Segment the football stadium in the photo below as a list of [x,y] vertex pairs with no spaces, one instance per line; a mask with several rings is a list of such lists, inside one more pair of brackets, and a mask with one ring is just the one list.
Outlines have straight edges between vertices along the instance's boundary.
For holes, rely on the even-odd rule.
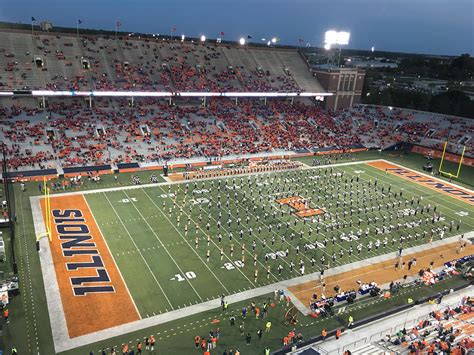
[[1,348],[4,354],[233,354],[470,354],[474,348],[474,287],[474,120],[463,116],[365,103],[368,69],[344,64],[352,55],[340,49],[349,44],[350,32],[324,32],[324,63],[313,64],[309,46],[280,44],[278,36],[257,42],[250,34],[240,38],[185,36],[172,27],[167,35],[125,32],[119,20],[111,31],[82,28],[82,19],[73,28],[57,27],[31,16],[31,25],[5,24],[0,27],[0,138],[2,149],[0,241],[2,296]]

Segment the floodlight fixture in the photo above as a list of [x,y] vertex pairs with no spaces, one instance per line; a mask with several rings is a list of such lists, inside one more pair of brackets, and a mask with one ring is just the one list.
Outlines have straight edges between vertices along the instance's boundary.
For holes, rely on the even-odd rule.
[[325,31],[325,41],[324,39],[325,44],[330,46],[334,44],[337,44],[338,32],[334,31],[335,30]]
[[267,44],[267,46],[270,46],[271,45],[271,41],[268,41]]
[[342,45],[347,45],[349,44],[350,34],[349,32],[345,32],[343,31],[338,33],[338,39],[337,44]]
[[241,37],[239,40],[240,45],[244,46],[246,42],[245,38]]
[[373,45],[371,48],[371,52],[374,52],[375,51],[375,47]]
[[331,49],[331,45],[328,43],[327,42],[324,46],[324,49],[328,51],[329,50]]
[[271,43],[274,44],[277,42],[277,39],[278,38],[274,37],[271,39]]
[[181,41],[184,41],[185,40],[185,36],[183,33],[181,36]]
[[330,30],[325,32],[325,38],[324,43],[326,44],[333,45],[337,44],[338,45],[348,45],[350,37],[350,33],[349,32],[341,31],[340,32],[332,30]]
[[205,42],[206,40],[206,36],[205,35],[201,35],[200,40],[202,41],[200,42]]

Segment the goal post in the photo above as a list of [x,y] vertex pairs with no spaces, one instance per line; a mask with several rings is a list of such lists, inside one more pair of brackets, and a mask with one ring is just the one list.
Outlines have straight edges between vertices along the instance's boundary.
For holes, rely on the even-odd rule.
[[460,159],[458,165],[456,173],[450,172],[443,170],[443,164],[445,159],[447,146],[448,145],[448,141],[446,141],[444,145],[443,151],[438,171],[444,176],[451,178],[456,178],[456,180],[459,176],[463,160],[466,148],[466,146],[463,146],[463,147]]
[[44,192],[43,194],[44,208],[45,222],[45,231],[41,233],[38,234],[36,238],[37,244],[41,238],[47,237],[50,241],[51,242],[52,241],[51,226],[52,226],[51,209],[50,190],[47,184],[47,180],[45,176],[43,179],[43,188]]

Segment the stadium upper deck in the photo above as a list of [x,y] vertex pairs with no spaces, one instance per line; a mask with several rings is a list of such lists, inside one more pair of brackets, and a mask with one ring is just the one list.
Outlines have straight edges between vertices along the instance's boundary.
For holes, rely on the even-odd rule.
[[18,31],[0,31],[0,67],[5,68],[0,74],[0,83],[4,89],[93,90],[194,91],[292,92],[298,91],[325,92],[297,51],[271,48],[252,48],[237,46],[168,41],[157,39],[119,38],[94,36],[80,37],[44,33],[32,35],[31,33]]

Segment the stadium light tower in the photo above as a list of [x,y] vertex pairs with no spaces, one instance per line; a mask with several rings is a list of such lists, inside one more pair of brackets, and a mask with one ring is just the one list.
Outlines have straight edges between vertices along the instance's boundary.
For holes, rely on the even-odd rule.
[[240,45],[244,46],[246,43],[246,42],[245,38],[241,37],[239,40]]
[[335,45],[339,46],[339,54],[338,59],[337,66],[339,66],[342,47],[344,45],[349,45],[350,33],[345,31],[340,31],[330,30],[325,32],[325,41],[324,39],[325,44],[324,48],[329,51],[331,47]]
[[203,44],[206,40],[206,36],[205,35],[201,35],[200,39]]

